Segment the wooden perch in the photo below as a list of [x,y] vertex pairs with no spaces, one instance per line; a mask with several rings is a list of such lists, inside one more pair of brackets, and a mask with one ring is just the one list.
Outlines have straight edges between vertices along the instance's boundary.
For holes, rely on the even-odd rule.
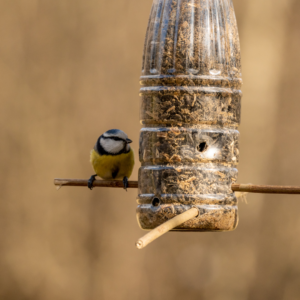
[[[278,186],[264,185],[242,184],[231,184],[232,191],[237,192],[259,193],[278,194],[300,194],[300,187],[294,186]],[[67,186],[83,186],[87,187],[88,181],[87,179],[54,179],[54,185],[58,187]],[[123,182],[115,180],[116,181],[102,180],[95,180],[93,186],[96,187],[106,187],[119,188],[123,188]],[[138,181],[128,181],[128,188],[138,188]]]
[[231,187],[233,191],[240,192],[257,193],[278,194],[300,194],[300,187],[294,186],[284,186],[264,185],[243,184],[233,184]]
[[142,249],[155,240],[164,234],[187,221],[194,218],[198,216],[199,212],[197,208],[194,207],[190,209],[171,219],[159,226],[154,229],[145,235],[136,242],[136,246],[138,249]]
[[[88,180],[86,179],[54,179],[54,185],[58,187],[67,186],[82,186],[87,187],[88,185]],[[124,188],[123,181],[117,180],[109,181],[111,180],[95,180],[93,184],[93,187],[103,187],[120,188]],[[128,181],[128,188],[138,188],[138,182],[136,181]]]

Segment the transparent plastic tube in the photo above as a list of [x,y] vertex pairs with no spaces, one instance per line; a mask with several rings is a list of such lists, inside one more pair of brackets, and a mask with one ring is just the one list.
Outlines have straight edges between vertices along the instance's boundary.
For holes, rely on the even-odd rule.
[[237,180],[237,166],[239,158],[239,133],[237,129],[240,122],[241,92],[241,73],[239,40],[232,0],[154,0],[151,12],[145,41],[140,96],[141,96],[140,115],[142,125],[139,154],[141,165],[139,172],[139,188],[137,216],[140,227],[144,229],[152,229],[173,217],[193,207],[197,207],[200,212],[198,217],[179,226],[176,230],[215,231],[233,230],[238,224],[237,199],[231,190],[231,184]]

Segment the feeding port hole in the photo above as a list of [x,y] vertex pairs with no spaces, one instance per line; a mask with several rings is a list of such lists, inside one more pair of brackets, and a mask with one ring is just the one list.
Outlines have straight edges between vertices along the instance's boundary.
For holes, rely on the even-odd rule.
[[200,152],[204,152],[207,148],[208,147],[206,142],[202,142],[197,146],[197,150]]
[[152,202],[152,206],[155,206],[156,207],[160,205],[160,199],[156,197],[154,198],[153,198]]

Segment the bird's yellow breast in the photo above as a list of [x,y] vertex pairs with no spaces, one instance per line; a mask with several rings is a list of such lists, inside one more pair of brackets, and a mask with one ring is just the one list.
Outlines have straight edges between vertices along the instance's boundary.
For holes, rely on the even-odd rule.
[[122,179],[126,176],[128,178],[130,177],[134,166],[134,153],[132,149],[127,153],[123,153],[118,155],[100,155],[93,149],[90,154],[90,161],[93,167],[96,174],[100,177],[107,180],[118,179]]

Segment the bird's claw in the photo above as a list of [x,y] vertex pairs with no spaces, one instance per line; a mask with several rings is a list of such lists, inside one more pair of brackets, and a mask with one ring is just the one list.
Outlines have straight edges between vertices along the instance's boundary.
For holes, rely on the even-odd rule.
[[95,180],[95,177],[98,175],[92,175],[88,181],[88,187],[91,191],[93,188],[93,184]]
[[128,178],[125,176],[123,179],[123,185],[125,190],[127,191],[128,185]]

